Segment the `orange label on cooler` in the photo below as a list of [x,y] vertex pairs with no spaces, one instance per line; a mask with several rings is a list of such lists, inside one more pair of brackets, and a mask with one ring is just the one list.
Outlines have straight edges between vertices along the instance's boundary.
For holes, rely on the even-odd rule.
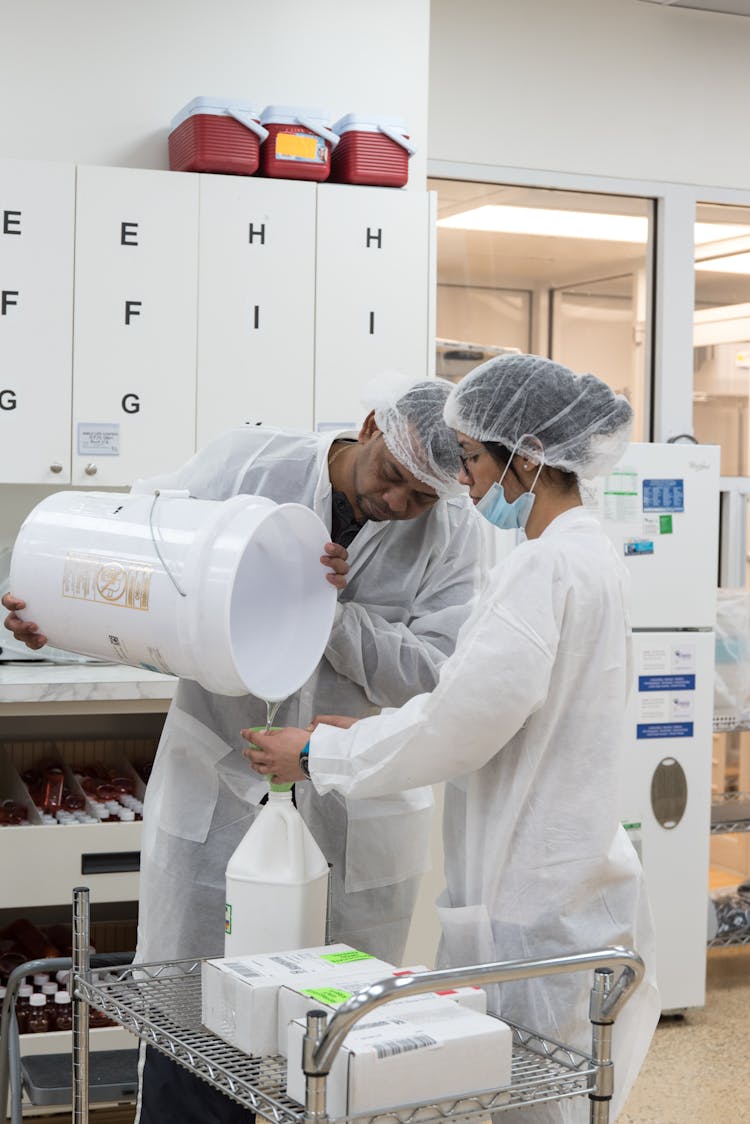
[[64,597],[86,600],[148,612],[152,570],[150,566],[133,563],[126,563],[71,553],[67,555],[63,574],[62,593]]
[[317,135],[308,133],[294,133],[280,132],[276,135],[275,144],[275,154],[278,159],[287,160],[299,160],[308,162],[325,163],[327,159],[327,149],[325,140]]

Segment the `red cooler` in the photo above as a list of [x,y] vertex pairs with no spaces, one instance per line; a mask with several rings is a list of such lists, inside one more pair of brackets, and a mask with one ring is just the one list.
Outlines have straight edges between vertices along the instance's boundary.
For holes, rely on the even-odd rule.
[[408,159],[416,150],[409,140],[404,121],[400,118],[377,115],[369,116],[350,114],[335,122],[333,129],[340,139],[332,155],[331,181],[341,183],[393,187],[403,187],[408,181]]
[[197,97],[182,109],[171,122],[171,129],[168,140],[170,170],[247,175],[253,175],[258,169],[260,144],[268,134],[259,122],[259,111],[256,104],[212,97]]
[[338,143],[338,136],[331,130],[330,115],[321,110],[290,106],[267,106],[259,119],[268,134],[261,147],[260,174],[269,177],[322,181],[329,177],[331,162],[331,153]]

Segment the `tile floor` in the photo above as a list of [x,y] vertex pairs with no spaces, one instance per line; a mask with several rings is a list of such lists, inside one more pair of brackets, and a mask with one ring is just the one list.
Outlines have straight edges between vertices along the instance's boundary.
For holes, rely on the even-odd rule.
[[684,1017],[663,1019],[657,1028],[649,1053],[625,1107],[618,1119],[618,1124],[724,1124],[730,1121],[745,1124],[750,1121],[750,947],[710,950],[708,958],[706,1007],[690,1011]]

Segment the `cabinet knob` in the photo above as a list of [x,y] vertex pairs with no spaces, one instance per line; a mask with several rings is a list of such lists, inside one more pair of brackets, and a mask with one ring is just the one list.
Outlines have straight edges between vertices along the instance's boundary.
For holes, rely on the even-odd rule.
[[87,475],[92,476],[96,474],[98,470],[97,465],[93,464],[94,463],[90,463],[86,465],[84,470]]
[[55,462],[50,465],[50,471],[55,474],[61,473],[63,469],[63,465],[59,462]]

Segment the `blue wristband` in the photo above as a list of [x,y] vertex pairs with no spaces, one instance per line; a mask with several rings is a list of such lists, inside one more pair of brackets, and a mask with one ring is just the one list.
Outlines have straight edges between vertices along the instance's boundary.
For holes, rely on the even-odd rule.
[[299,764],[302,771],[308,779],[310,777],[309,764],[309,754],[310,742],[309,738],[307,742],[300,752],[299,759]]

